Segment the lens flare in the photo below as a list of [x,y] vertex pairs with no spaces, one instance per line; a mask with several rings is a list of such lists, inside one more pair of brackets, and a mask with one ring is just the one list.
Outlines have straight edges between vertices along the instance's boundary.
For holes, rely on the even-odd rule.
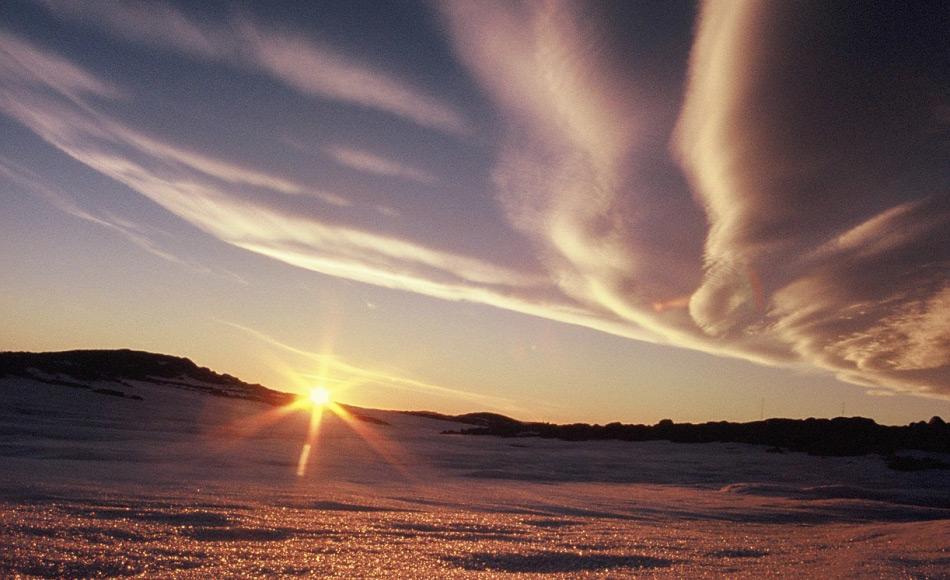
[[332,399],[330,392],[324,387],[316,387],[311,389],[308,396],[311,403],[315,406],[321,407],[330,403]]

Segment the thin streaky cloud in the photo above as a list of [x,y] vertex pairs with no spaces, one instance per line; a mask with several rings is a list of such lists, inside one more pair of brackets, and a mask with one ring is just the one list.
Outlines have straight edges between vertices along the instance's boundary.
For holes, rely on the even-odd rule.
[[[78,161],[148,197],[171,212],[227,243],[269,256],[293,265],[380,286],[402,289],[449,300],[465,300],[632,336],[642,336],[636,329],[623,328],[554,296],[543,299],[545,279],[473,258],[435,250],[416,243],[276,211],[249,200],[235,199],[208,177],[286,189],[286,184],[261,174],[227,170],[233,166],[215,160],[209,163],[201,156],[190,158],[181,149],[149,139],[117,122],[84,109],[72,110],[48,103],[34,91],[9,101],[6,111],[37,134]],[[129,146],[152,159],[148,166],[126,155]]]
[[[34,194],[65,214],[80,220],[94,224],[118,234],[137,247],[165,261],[188,268],[202,274],[220,274],[214,270],[189,259],[183,258],[165,249],[154,240],[156,233],[140,225],[112,215],[96,214],[82,208],[73,201],[68,194],[52,186],[44,184],[44,180],[40,176],[0,155],[0,178],[4,178],[19,187]],[[244,281],[230,272],[227,277],[246,285]]]
[[467,120],[449,105],[382,70],[354,60],[338,50],[292,33],[264,30],[244,20],[239,26],[242,38],[248,40],[247,57],[264,71],[303,93],[384,111],[409,120],[421,126],[457,135],[468,135],[472,130]]
[[[321,190],[255,169],[245,167],[153,138],[105,116],[88,106],[80,97],[87,93],[114,98],[122,93],[114,86],[50,51],[8,34],[0,32],[0,80],[4,81],[0,91],[0,109],[19,121],[56,146],[69,142],[77,142],[80,135],[89,142],[108,141],[115,145],[130,146],[168,166],[180,166],[228,184],[250,185],[286,194],[312,197],[330,205],[341,207],[352,205],[349,200],[335,193]],[[47,90],[65,98],[69,103],[58,103],[47,95]],[[82,145],[87,150],[95,149],[93,145]]]
[[42,4],[56,17],[94,26],[125,40],[173,50],[207,60],[222,61],[238,66],[253,68],[304,94],[389,113],[423,127],[461,136],[473,133],[471,123],[453,106],[375,65],[354,59],[338,48],[319,43],[300,34],[284,30],[265,28],[245,17],[217,23],[198,23],[178,9],[161,2],[70,2],[66,0],[42,0]]
[[35,0],[56,16],[110,31],[114,35],[135,42],[158,48],[173,48],[181,52],[209,59],[224,58],[230,50],[229,40],[223,33],[193,21],[175,8],[163,2],[117,2],[110,0]]
[[[477,303],[650,342],[664,340],[649,330],[632,324],[598,308],[589,308],[560,293],[545,276],[501,267],[487,261],[437,250],[421,244],[277,210],[250,199],[233,197],[218,181],[223,177],[261,187],[275,187],[286,190],[286,184],[263,174],[225,171],[232,165],[216,160],[208,164],[201,156],[189,158],[185,150],[147,138],[118,122],[86,108],[74,110],[51,104],[34,90],[6,103],[5,111],[71,157],[139,193],[221,241],[302,268],[342,278],[447,300]],[[129,147],[151,160],[146,164],[127,155]]]
[[[14,109],[15,116],[49,142],[78,161],[142,194],[202,230],[227,243],[306,269],[384,287],[409,291],[446,300],[474,302],[644,340],[657,340],[651,335],[580,307],[555,295],[544,298],[543,278],[499,267],[489,262],[438,251],[410,242],[278,212],[250,201],[233,199],[217,185],[195,173],[192,165],[173,164],[157,173],[155,168],[147,168],[118,151],[110,151],[87,145],[102,139],[122,145],[141,145],[140,140],[123,141],[122,137],[130,134],[113,121],[97,117],[89,118],[54,108],[38,108],[34,105]],[[137,148],[143,153],[166,150],[146,147]]]
[[403,178],[423,184],[430,185],[438,183],[439,179],[430,173],[412,166],[362,150],[341,146],[330,146],[323,149],[327,154],[341,165],[360,171],[378,175]]
[[75,102],[85,95],[113,98],[121,96],[121,91],[111,83],[96,76],[70,62],[64,58],[49,51],[43,50],[31,43],[10,33],[0,31],[0,74],[8,90],[25,83],[29,85],[38,84],[46,85]]
[[181,164],[227,183],[252,185],[287,194],[312,196],[330,205],[342,207],[352,205],[349,200],[335,193],[314,189],[287,179],[268,174],[259,170],[251,169],[162,142],[117,124],[110,124],[111,129],[116,138],[134,145],[143,152],[155,157]]
[[[510,407],[513,401],[510,399],[457,389],[410,378],[390,372],[362,367],[349,363],[337,354],[312,352],[286,344],[258,330],[230,321],[214,319],[219,323],[239,330],[280,349],[320,363],[326,366],[328,371],[333,371],[344,375],[348,378],[356,378],[386,386],[417,391],[433,392],[440,395],[472,401],[500,408]],[[341,377],[332,377],[333,380],[341,381]]]

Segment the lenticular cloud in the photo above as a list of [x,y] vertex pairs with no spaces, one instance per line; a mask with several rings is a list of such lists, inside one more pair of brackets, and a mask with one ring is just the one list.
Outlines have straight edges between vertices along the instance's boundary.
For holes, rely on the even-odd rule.
[[[482,4],[477,11],[458,3],[442,9],[458,53],[505,116],[507,127],[494,172],[500,202],[511,224],[531,237],[559,291],[600,316],[612,317],[658,341],[767,363],[819,367],[853,383],[930,394],[950,395],[950,217],[946,93],[949,68],[940,52],[942,31],[925,6],[903,7],[895,12],[862,7],[712,1],[703,6],[691,55],[683,106],[674,130],[654,114],[656,98],[645,88],[659,86],[652,67],[616,59],[596,40],[605,34],[571,4]],[[673,154],[690,182],[681,189],[659,186],[653,176],[662,134],[672,135]]]
[[[939,54],[941,30],[924,6],[902,7],[893,13],[862,6],[844,7],[822,4],[708,3],[703,10],[676,147],[710,219],[704,280],[688,304],[693,321],[708,335],[727,341],[742,335],[764,335],[787,346],[794,355],[853,382],[950,395],[950,201],[948,195],[947,146],[946,57]],[[758,294],[749,291],[749,275],[755,276],[765,305],[760,315],[749,303]]]

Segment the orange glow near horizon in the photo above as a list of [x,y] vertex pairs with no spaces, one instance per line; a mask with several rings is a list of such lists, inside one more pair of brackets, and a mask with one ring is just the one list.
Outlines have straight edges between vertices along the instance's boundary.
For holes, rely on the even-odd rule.
[[312,405],[319,407],[325,406],[330,403],[331,403],[332,399],[330,391],[324,387],[320,386],[311,389],[309,393],[308,397]]
[[332,402],[329,407],[334,414],[344,421],[376,454],[397,471],[407,480],[413,479],[406,466],[412,463],[402,450],[397,447],[378,432],[363,422],[361,418],[353,414],[342,406]]
[[[308,464],[317,446],[324,410],[329,411],[362,439],[376,455],[396,470],[406,479],[411,479],[406,467],[408,463],[402,452],[377,431],[366,425],[361,417],[353,414],[342,405],[334,401],[333,392],[323,385],[330,381],[325,367],[320,372],[321,381],[318,386],[311,388],[305,396],[299,397],[297,401],[285,407],[289,411],[310,407],[310,418],[307,436],[298,458],[296,474],[300,478],[306,475]],[[344,382],[342,388],[333,389],[337,391],[354,387],[363,381],[350,381]]]
[[340,394],[370,383],[383,382],[393,382],[414,390],[444,392],[455,394],[465,394],[447,388],[389,375],[379,371],[362,369],[339,361],[332,353],[332,338],[328,334],[323,341],[323,350],[319,353],[308,352],[284,345],[255,331],[244,329],[261,339],[308,358],[317,364],[305,373],[274,360],[273,366],[298,392],[294,400],[287,404],[250,417],[244,417],[239,425],[231,424],[229,430],[241,437],[249,436],[295,412],[306,410],[310,413],[306,437],[301,447],[296,464],[296,477],[303,477],[307,474],[309,465],[318,451],[319,437],[325,409],[338,418],[362,440],[374,454],[395,470],[406,480],[415,480],[407,466],[417,464],[414,459],[406,456],[405,451],[386,438],[384,433],[368,424],[367,418],[355,413],[333,400]]
[[324,404],[312,404],[306,441],[302,447],[300,455],[298,459],[296,474],[299,478],[305,475],[311,451],[317,440],[322,419]]
[[298,406],[302,403],[310,405],[310,415],[307,436],[298,459],[296,474],[300,478],[305,475],[311,452],[318,439],[320,426],[322,422],[323,410],[328,407],[333,409],[332,397],[330,391],[323,385],[311,388],[305,399],[302,398],[290,406]]

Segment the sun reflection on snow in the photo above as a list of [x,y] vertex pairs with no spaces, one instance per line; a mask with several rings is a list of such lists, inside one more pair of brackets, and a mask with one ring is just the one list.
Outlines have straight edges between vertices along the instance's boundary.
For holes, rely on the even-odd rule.
[[379,382],[383,376],[375,373],[331,373],[332,356],[314,357],[318,364],[315,372],[305,373],[273,360],[273,367],[278,368],[299,394],[286,404],[229,422],[217,429],[216,444],[228,446],[242,439],[252,437],[263,430],[302,412],[309,413],[307,432],[297,458],[295,473],[297,477],[305,476],[312,461],[319,456],[320,433],[325,415],[339,420],[358,436],[373,454],[397,472],[407,481],[415,479],[407,466],[418,466],[416,459],[408,457],[405,451],[378,429],[368,423],[376,422],[373,418],[334,400],[342,393],[372,383]]
[[[411,479],[410,474],[406,467],[409,463],[401,450],[377,430],[365,424],[366,418],[352,412],[344,406],[335,402],[331,391],[325,387],[319,386],[311,389],[305,397],[300,397],[288,407],[295,410],[309,408],[310,414],[307,436],[299,454],[296,473],[299,478],[306,475],[310,458],[318,444],[320,429],[323,419],[324,410],[328,411],[334,416],[339,419],[351,430],[379,457],[406,479]],[[346,387],[353,387],[352,383]]]
[[[323,410],[325,403],[318,403],[314,398],[311,392],[311,413],[308,428],[307,437],[303,446],[298,460],[296,473],[298,477],[305,475],[307,465],[312,448],[316,441],[319,434],[319,430],[322,420]],[[326,401],[329,401],[328,393],[322,393],[326,397]],[[324,398],[320,396],[320,401]]]

